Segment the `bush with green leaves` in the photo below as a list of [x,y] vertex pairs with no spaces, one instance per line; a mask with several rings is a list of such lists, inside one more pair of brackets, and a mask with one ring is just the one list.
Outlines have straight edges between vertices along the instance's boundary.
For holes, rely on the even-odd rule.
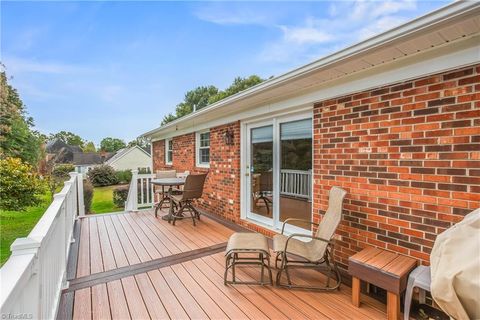
[[91,206],[93,197],[94,189],[93,185],[92,184],[88,179],[84,179],[83,182],[83,186],[84,204],[85,212],[88,213],[92,212],[91,211]]
[[119,170],[115,172],[118,182],[119,183],[125,184],[130,183],[132,176],[131,170]]
[[91,183],[96,187],[101,186],[106,186],[118,184],[118,180],[115,171],[111,166],[105,165],[101,165],[93,168],[88,171],[87,175]]
[[32,166],[22,161],[21,159],[8,157],[4,159],[0,159],[0,209],[5,210],[12,210],[21,211],[27,207],[36,205],[41,202],[41,196],[45,190],[45,186],[43,182],[37,175]]
[[116,207],[124,207],[127,200],[129,190],[128,186],[120,186],[122,187],[118,187],[113,190],[113,202]]
[[54,193],[59,191],[58,189],[62,188],[64,182],[70,179],[70,177],[69,173],[75,171],[75,166],[72,164],[56,164],[53,168],[48,178],[50,192],[52,196],[52,198]]

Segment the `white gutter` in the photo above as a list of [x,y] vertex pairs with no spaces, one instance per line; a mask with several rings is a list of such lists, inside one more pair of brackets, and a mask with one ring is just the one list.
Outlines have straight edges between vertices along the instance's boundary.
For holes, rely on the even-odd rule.
[[265,81],[248,89],[226,98],[199,110],[182,117],[158,128],[148,131],[139,137],[150,137],[155,134],[176,126],[181,123],[186,122],[200,115],[209,113],[233,103],[247,98],[268,90],[304,75],[343,61],[353,58],[353,57],[374,49],[405,38],[410,35],[417,34],[429,28],[435,28],[436,25],[480,8],[480,1],[457,1],[412,20],[404,24],[380,34],[372,37],[303,66],[295,69],[277,77]]

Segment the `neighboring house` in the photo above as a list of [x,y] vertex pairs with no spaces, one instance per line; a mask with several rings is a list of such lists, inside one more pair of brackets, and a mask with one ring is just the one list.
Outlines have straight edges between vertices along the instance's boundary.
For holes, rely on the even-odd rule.
[[71,163],[75,165],[75,171],[79,173],[85,174],[92,168],[96,166],[100,165],[104,163],[108,157],[112,157],[113,153],[73,153],[73,160]]
[[53,160],[56,163],[72,163],[74,153],[83,153],[82,149],[78,146],[69,145],[63,141],[59,139],[55,139],[48,142],[45,147],[46,157],[46,161],[48,162]]
[[[337,242],[336,255],[344,269],[347,265],[349,256],[366,246],[385,248],[420,259],[427,264],[435,236],[479,206],[480,193],[478,177],[480,162],[480,93],[480,3],[459,1],[388,31],[260,84],[144,134],[152,143],[153,170],[176,169],[180,171],[209,172],[200,208],[228,219],[248,228],[271,235],[278,232],[287,217],[300,217],[319,223],[328,204],[328,191],[333,186],[343,187],[348,193],[345,203],[343,220],[338,232],[341,240]],[[310,228],[298,224],[286,231],[310,233]]]
[[75,165],[75,171],[84,174],[88,172],[93,167],[102,164],[116,154],[114,153],[84,153],[80,147],[69,145],[58,138],[47,143],[45,147],[46,157],[46,163],[51,162],[57,164],[71,164]]
[[105,162],[105,164],[111,166],[116,170],[125,170],[142,169],[146,170],[151,171],[151,163],[152,165],[151,155],[139,146],[132,146],[134,147],[120,149],[119,151]]

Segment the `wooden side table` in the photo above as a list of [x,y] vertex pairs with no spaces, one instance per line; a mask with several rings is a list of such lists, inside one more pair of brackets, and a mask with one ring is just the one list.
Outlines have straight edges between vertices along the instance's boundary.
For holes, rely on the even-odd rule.
[[409,273],[418,265],[415,259],[390,252],[381,249],[369,247],[354,255],[349,258],[349,273],[352,277],[352,302],[356,307],[360,307],[360,281],[362,280],[386,290],[387,292],[387,316],[389,320],[398,320],[400,313],[400,295],[406,288]]

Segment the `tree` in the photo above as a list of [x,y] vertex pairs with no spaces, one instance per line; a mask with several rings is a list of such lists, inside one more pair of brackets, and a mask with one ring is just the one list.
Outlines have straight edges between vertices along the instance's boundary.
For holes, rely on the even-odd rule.
[[202,86],[198,87],[193,90],[189,91],[185,94],[184,101],[178,104],[176,107],[175,115],[170,114],[164,117],[162,124],[165,124],[172,121],[176,119],[184,116],[194,111],[194,110],[198,110],[208,105],[210,98],[219,93],[218,88],[211,86]]
[[188,114],[193,112],[195,110],[199,110],[211,104],[256,85],[264,81],[265,80],[256,75],[252,75],[246,78],[236,77],[231,85],[223,91],[219,91],[215,86],[200,86],[193,90],[187,92],[183,101],[176,106],[175,114],[170,113],[166,115],[162,121],[161,125],[164,125]]
[[129,142],[127,146],[129,147],[138,146],[143,149],[145,150],[149,150],[150,148],[150,143],[147,139],[143,138],[136,138],[136,139]]
[[50,140],[58,139],[64,142],[69,145],[82,147],[81,148],[83,149],[85,142],[80,136],[71,132],[65,131],[61,131],[59,132],[54,134],[50,134],[49,139]]
[[102,139],[100,143],[100,149],[101,151],[110,152],[115,152],[121,149],[126,147],[126,145],[124,141],[120,139],[116,138],[108,137],[103,139]]
[[219,101],[227,97],[235,94],[245,90],[260,83],[265,80],[256,75],[252,75],[246,78],[236,77],[231,85],[223,91],[221,91],[217,94],[209,98],[209,104]]
[[17,91],[9,83],[5,71],[0,72],[0,157],[4,158],[9,157],[19,158],[37,168],[37,166],[42,154],[41,145],[44,142],[41,135],[32,129],[34,125],[33,119],[27,115],[24,105]]
[[41,202],[41,198],[40,196],[44,190],[44,186],[42,182],[34,171],[31,165],[27,164],[18,158],[5,157],[7,158],[0,159],[0,189],[2,194],[0,198],[0,210],[12,210],[21,211],[25,209],[26,207],[35,205]]
[[47,178],[49,188],[52,199],[55,193],[60,186],[66,181],[70,179],[69,173],[75,171],[75,166],[72,164],[54,164],[53,162],[51,171]]
[[93,142],[90,141],[86,143],[85,144],[82,150],[85,152],[96,152],[96,148]]

